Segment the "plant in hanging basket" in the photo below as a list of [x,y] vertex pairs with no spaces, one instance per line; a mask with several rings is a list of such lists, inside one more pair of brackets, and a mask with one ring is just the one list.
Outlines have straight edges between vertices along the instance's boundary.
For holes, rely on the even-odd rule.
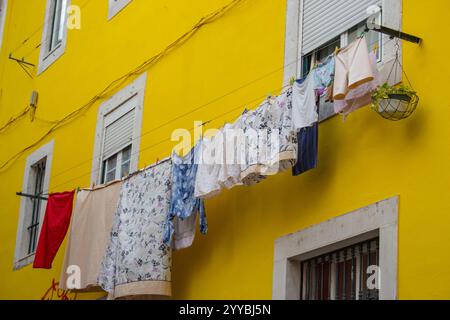
[[385,83],[374,92],[372,96],[372,108],[382,117],[389,120],[396,121],[404,119],[410,116],[415,110],[419,101],[419,98],[416,92],[408,86],[402,84],[398,86],[391,86]]

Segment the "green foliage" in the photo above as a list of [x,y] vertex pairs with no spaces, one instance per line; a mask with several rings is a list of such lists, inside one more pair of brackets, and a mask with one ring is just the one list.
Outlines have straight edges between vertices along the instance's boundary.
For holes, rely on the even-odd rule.
[[380,101],[385,99],[389,99],[389,96],[393,94],[405,95],[409,97],[411,99],[417,95],[415,91],[407,85],[401,84],[398,86],[391,86],[387,84],[389,83],[385,83],[377,89],[372,95],[372,106],[376,109],[378,105],[379,106]]

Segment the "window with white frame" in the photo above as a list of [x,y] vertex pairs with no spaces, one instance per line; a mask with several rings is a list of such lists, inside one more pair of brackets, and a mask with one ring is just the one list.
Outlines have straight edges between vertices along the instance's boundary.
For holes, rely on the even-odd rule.
[[70,0],[47,0],[45,18],[40,49],[40,56],[39,61],[38,74],[42,73],[62,55],[64,54],[67,40],[67,27],[68,9],[70,5]]
[[[288,84],[291,77],[302,77],[306,75],[314,64],[322,60],[334,52],[338,48],[345,47],[362,34],[366,28],[366,22],[368,17],[367,8],[372,5],[378,5],[381,9],[376,22],[397,30],[401,30],[402,0],[344,0],[340,1],[330,0],[287,0],[286,34],[285,45],[285,66],[284,84]],[[368,31],[366,35],[369,51],[375,52],[382,79],[386,79],[395,57],[396,45],[395,41],[386,36],[374,31]],[[331,104],[321,103],[321,121],[334,114]],[[400,82],[400,75],[398,79],[392,79],[393,82]]]
[[53,154],[53,142],[51,142],[36,151],[27,158],[21,197],[19,221],[16,240],[16,244],[14,262],[14,269],[17,270],[33,262],[40,230],[44,216],[46,204],[46,198],[43,194],[48,190],[51,165]]
[[106,102],[100,106],[97,124],[94,151],[93,167],[91,177],[91,182],[97,184],[103,184],[127,176],[129,173],[137,170],[138,164],[144,97],[146,81],[146,73],[122,90]]
[[397,299],[398,226],[398,197],[393,197],[376,203],[277,239],[275,243],[273,281],[273,299],[282,300],[353,300],[390,300]]
[[3,40],[4,28],[5,28],[6,14],[8,0],[0,0],[0,48],[1,50]]
[[108,0],[108,19],[110,20],[129,4],[132,0]]

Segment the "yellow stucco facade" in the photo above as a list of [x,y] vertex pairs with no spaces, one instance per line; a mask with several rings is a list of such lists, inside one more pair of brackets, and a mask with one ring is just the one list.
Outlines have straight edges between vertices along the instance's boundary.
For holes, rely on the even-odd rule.
[[[275,239],[395,195],[399,195],[398,299],[450,299],[450,203],[447,198],[450,184],[450,126],[450,101],[447,96],[450,67],[446,55],[450,45],[444,35],[450,30],[446,19],[450,3],[444,0],[421,1],[403,0],[403,29],[424,39],[421,46],[403,42],[403,65],[420,98],[419,107],[411,117],[398,123],[384,120],[367,107],[357,111],[344,122],[337,116],[320,124],[319,168],[298,177],[292,177],[289,172],[270,178],[257,186],[236,188],[206,202],[209,225],[208,236],[197,235],[193,247],[173,254],[173,296],[178,299],[271,299]],[[62,118],[88,101],[109,83],[156,54],[189,29],[203,16],[227,4],[229,0],[187,1],[133,1],[113,19],[107,20],[108,0],[72,0],[72,4],[81,6],[81,29],[68,31],[66,52],[42,74],[31,79],[8,56],[13,50],[16,57],[26,56],[27,61],[37,64],[44,16],[46,0],[9,0],[0,58],[0,126],[27,106],[32,90],[39,92],[39,101],[34,122],[25,117],[0,134],[0,160],[2,164],[15,154],[41,137],[52,125],[49,121]],[[142,128],[142,135],[139,168],[169,155],[174,143],[165,141],[175,128],[192,128],[194,120],[212,121],[206,128],[216,128],[236,118],[244,107],[254,108],[270,93],[275,94],[282,88],[285,41],[286,1],[246,0],[212,23],[205,25],[191,38],[148,69]],[[34,270],[29,266],[13,272],[13,265],[20,200],[16,194],[22,187],[26,157],[37,147],[27,151],[0,172],[0,299],[41,299],[54,280],[58,280],[64,255],[64,242],[50,271]],[[56,130],[38,145],[54,140],[54,151],[50,177],[50,191],[61,191],[89,186],[98,109],[102,99],[73,121]],[[161,125],[192,110],[198,110],[167,124]],[[78,295],[77,299],[98,297],[98,295]]]

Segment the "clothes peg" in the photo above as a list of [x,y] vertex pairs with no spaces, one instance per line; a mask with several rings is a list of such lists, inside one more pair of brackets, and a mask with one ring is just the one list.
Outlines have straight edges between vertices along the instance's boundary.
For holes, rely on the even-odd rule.
[[339,54],[340,50],[340,49],[337,45],[334,52],[335,55]]
[[297,79],[293,76],[292,76],[289,81],[290,86],[293,86],[296,80]]
[[373,48],[372,51],[374,53],[376,53],[379,48],[379,44],[377,43],[375,43]]

